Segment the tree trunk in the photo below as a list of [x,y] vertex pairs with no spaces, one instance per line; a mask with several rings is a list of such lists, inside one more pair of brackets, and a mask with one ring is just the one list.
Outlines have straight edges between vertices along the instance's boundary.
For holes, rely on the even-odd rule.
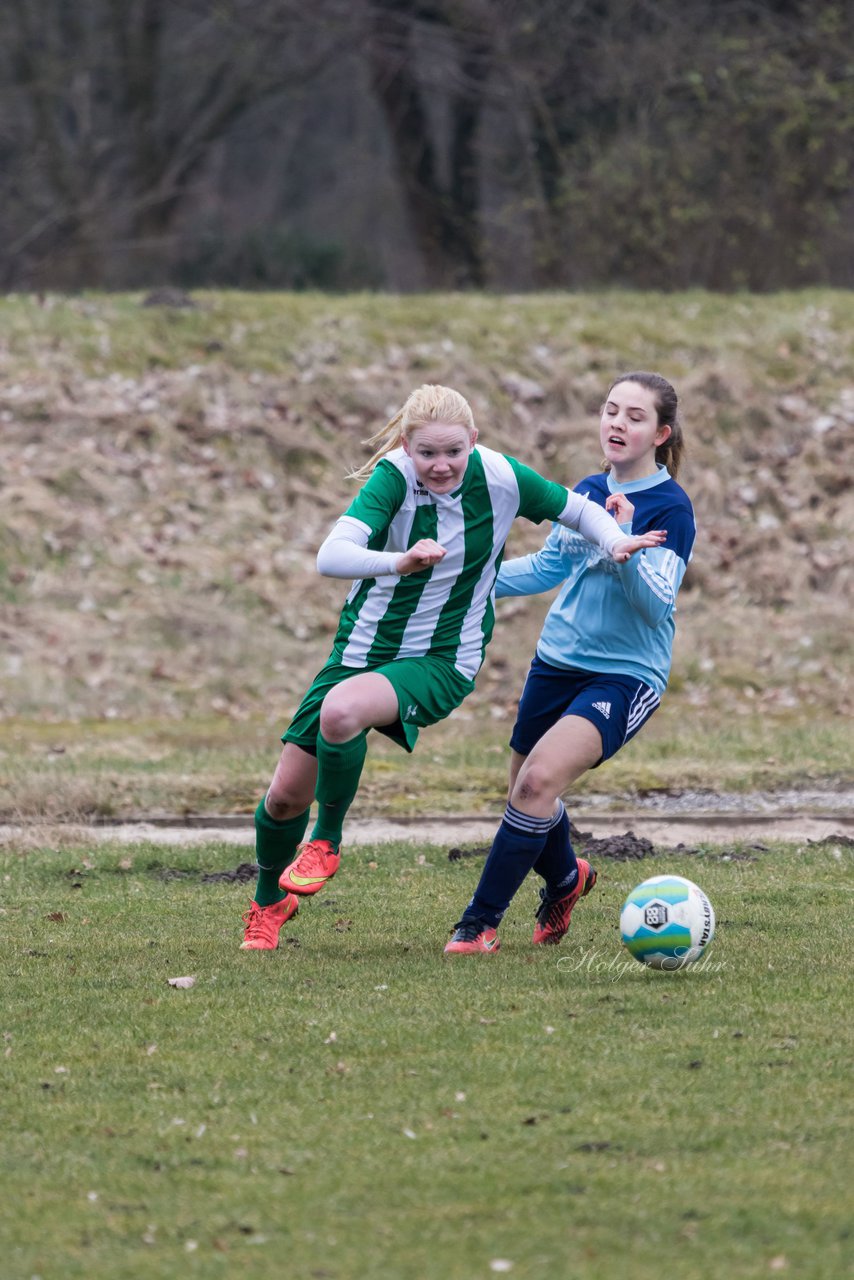
[[[387,125],[408,217],[430,287],[478,287],[485,281],[479,219],[479,176],[477,135],[482,103],[479,87],[484,77],[485,59],[479,46],[462,52],[460,63],[464,78],[462,87],[450,102],[449,188],[444,190],[439,177],[437,155],[417,74],[411,8],[404,0],[379,0],[373,11],[369,56],[371,81]],[[432,16],[444,26],[451,25],[434,10]]]

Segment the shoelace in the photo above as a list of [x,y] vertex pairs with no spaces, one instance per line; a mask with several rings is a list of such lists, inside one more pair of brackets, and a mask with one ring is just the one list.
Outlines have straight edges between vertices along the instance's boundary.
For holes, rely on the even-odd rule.
[[457,941],[473,942],[486,927],[482,921],[475,919],[465,919],[458,922],[454,927],[454,936]]
[[549,923],[549,916],[555,904],[553,900],[543,899],[535,914],[536,921],[544,927]]
[[258,936],[262,930],[262,922],[263,916],[262,909],[253,903],[247,911],[243,914],[242,919],[246,926],[246,931],[248,939],[253,939]]
[[301,874],[311,874],[317,872],[325,873],[327,869],[327,853],[314,842],[308,842],[303,848],[296,861],[296,866]]
[[554,913],[556,924],[562,918],[563,910],[556,910],[569,894],[565,894],[558,897],[551,897],[547,896],[544,890],[541,890],[541,903],[535,914],[535,919],[544,926],[552,922],[551,918]]

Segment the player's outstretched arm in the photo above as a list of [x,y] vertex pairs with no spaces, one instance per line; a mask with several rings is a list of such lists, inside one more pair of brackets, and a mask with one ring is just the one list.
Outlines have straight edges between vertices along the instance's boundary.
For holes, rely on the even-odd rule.
[[614,561],[618,563],[624,563],[635,553],[645,548],[654,548],[662,545],[667,537],[666,531],[656,530],[640,535],[625,536],[618,540],[612,548],[611,555]]

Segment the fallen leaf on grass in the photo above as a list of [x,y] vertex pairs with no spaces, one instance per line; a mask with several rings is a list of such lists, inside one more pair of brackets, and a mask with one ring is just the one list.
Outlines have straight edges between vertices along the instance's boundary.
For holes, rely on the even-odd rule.
[[179,989],[188,989],[193,987],[196,982],[196,976],[180,976],[182,977],[169,978],[168,983],[171,987]]
[[68,875],[71,876],[82,874],[83,872],[93,870],[95,866],[94,862],[87,857],[84,857],[79,868],[73,868],[69,870]]

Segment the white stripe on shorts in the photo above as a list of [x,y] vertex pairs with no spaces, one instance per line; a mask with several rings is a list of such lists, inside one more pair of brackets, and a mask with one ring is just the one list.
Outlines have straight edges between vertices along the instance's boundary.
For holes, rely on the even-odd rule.
[[635,696],[629,710],[624,740],[643,723],[646,718],[656,709],[660,702],[660,697],[650,686],[642,684]]

